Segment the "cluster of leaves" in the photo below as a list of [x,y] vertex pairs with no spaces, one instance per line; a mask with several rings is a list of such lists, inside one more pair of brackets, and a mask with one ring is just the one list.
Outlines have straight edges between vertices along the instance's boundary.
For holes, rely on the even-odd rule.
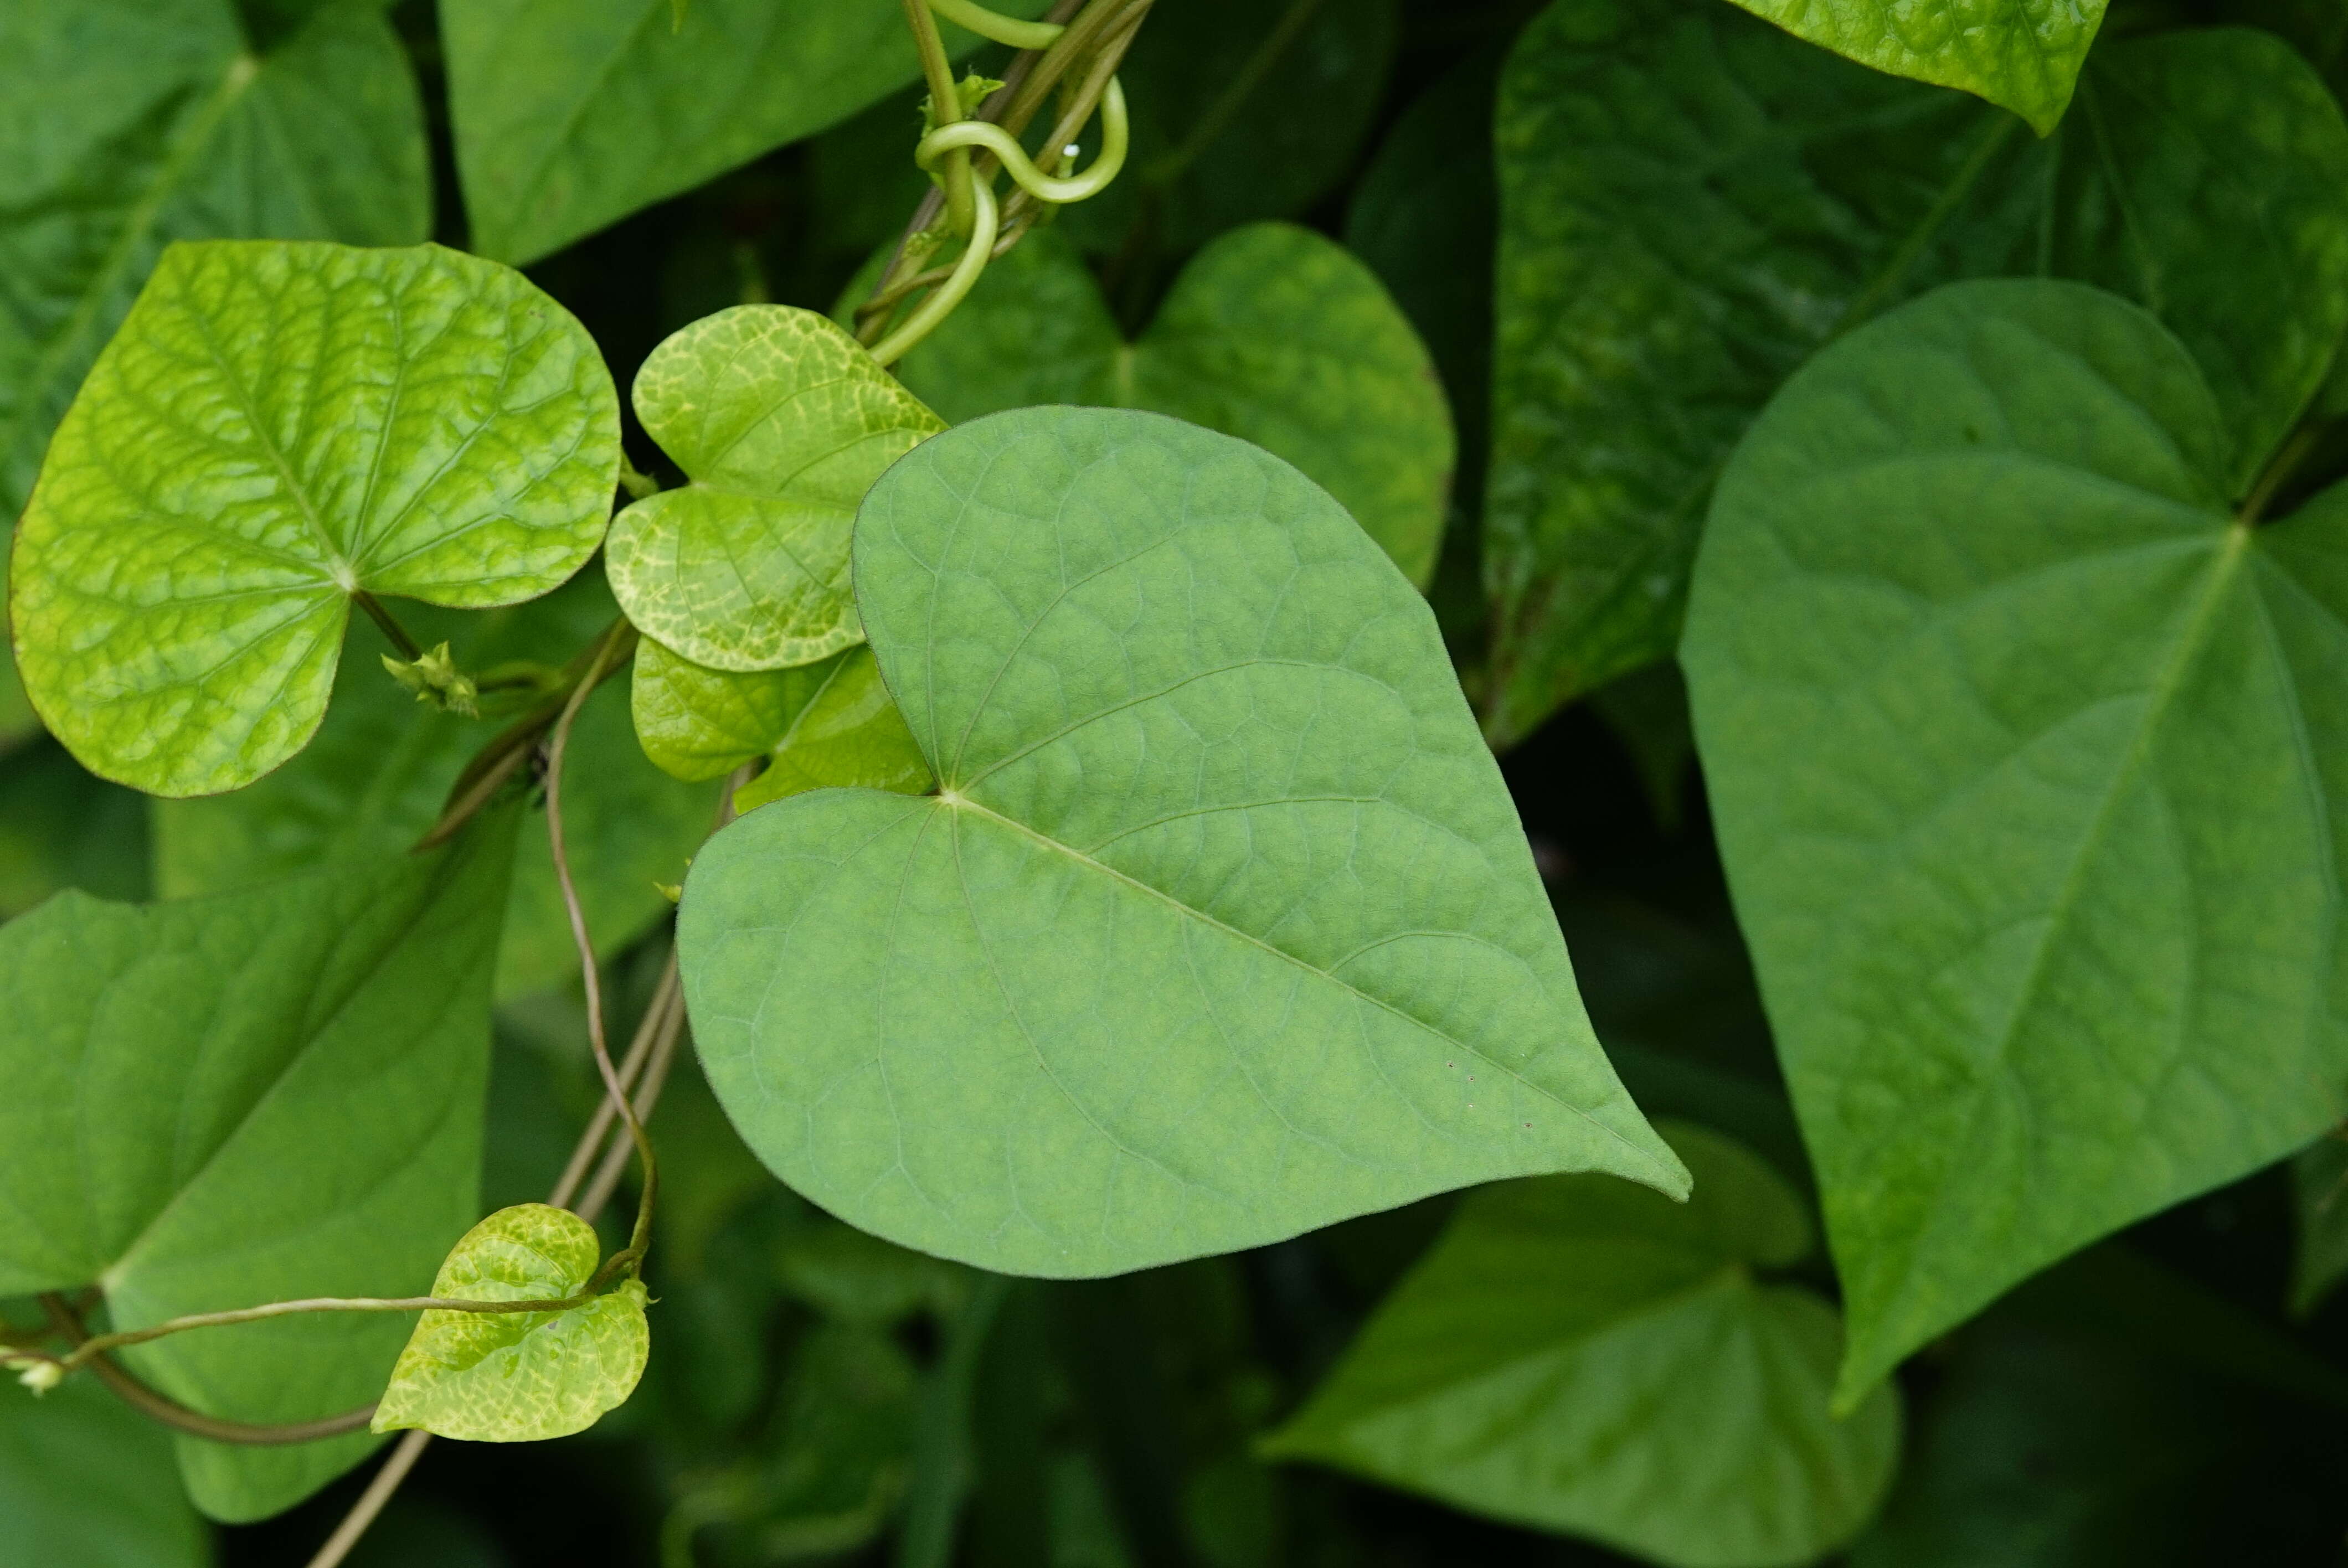
[[[13,660],[0,710],[0,1332],[37,1385],[76,1337],[297,1298],[431,1298],[429,1311],[297,1314],[131,1343],[46,1397],[0,1391],[0,1562],[205,1563],[209,1529],[294,1511],[403,1428],[488,1443],[571,1437],[536,1460],[469,1448],[366,1548],[378,1561],[644,1560],[1168,1567],[1562,1559],[1687,1566],[2322,1560],[2348,1378],[2333,1286],[2347,1270],[2348,1003],[2340,994],[2348,630],[2348,26],[2296,0],[2218,7],[1607,0],[1474,5],[1164,0],[1118,66],[1133,116],[1126,178],[1029,231],[891,373],[852,332],[918,200],[919,58],[895,0],[87,0],[0,25],[22,91],[0,223],[0,469]],[[655,1041],[682,987],[691,1054],[648,1071],[659,1243],[647,1266],[555,1173],[607,1091],[583,1046],[606,1012]],[[584,1523],[448,1513],[466,1470],[611,1499]],[[2225,1216],[2266,1245],[2250,1267],[2195,1228]],[[559,766],[561,867],[537,805]],[[97,1379],[180,1425],[167,1440]]]

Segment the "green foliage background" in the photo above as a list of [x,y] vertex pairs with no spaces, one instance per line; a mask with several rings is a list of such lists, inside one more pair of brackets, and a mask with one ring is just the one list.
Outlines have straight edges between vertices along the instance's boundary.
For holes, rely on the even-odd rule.
[[[0,0],[0,507],[20,517],[15,631],[36,692],[130,692],[38,720],[10,664],[0,708],[0,1319],[32,1326],[35,1293],[96,1285],[114,1327],[301,1292],[563,1294],[593,1272],[586,1236],[535,1204],[602,1095],[540,815],[501,810],[444,850],[405,854],[500,723],[416,703],[351,594],[380,588],[423,647],[540,681],[625,610],[647,641],[579,715],[565,806],[616,1031],[647,1015],[676,931],[698,1032],[656,1114],[660,1230],[645,1285],[545,1322],[432,1314],[384,1420],[549,1442],[438,1442],[353,1563],[1129,1568],[2336,1565],[2348,1515],[2348,1012],[2341,932],[2348,777],[2348,27],[2330,0],[1159,0],[1122,73],[1135,118],[1127,174],[1011,252],[890,380],[810,315],[853,308],[922,192],[915,61],[892,0]],[[246,1450],[163,1435],[83,1377],[43,1400],[0,1382],[0,1566],[301,1564],[358,1493],[370,1440]],[[287,1420],[376,1397],[407,1319],[292,1319],[154,1342],[124,1360],[174,1397]],[[267,330],[207,341],[240,251],[176,240],[416,245],[451,251],[319,251],[266,286]],[[413,366],[436,387],[403,476],[351,487],[346,435]],[[302,524],[178,482],[195,451],[302,474]],[[613,435],[655,480],[591,566]],[[728,771],[770,757],[739,806],[850,784],[703,843]],[[1179,689],[1175,715],[1063,734],[1068,712]],[[119,559],[94,516],[175,508],[186,528]],[[220,589],[164,645],[138,617],[196,582]],[[372,287],[434,348],[369,337]],[[824,384],[778,444],[764,416],[811,380]],[[764,1009],[776,975],[821,978],[788,1013]],[[324,385],[335,420],[272,422]]]

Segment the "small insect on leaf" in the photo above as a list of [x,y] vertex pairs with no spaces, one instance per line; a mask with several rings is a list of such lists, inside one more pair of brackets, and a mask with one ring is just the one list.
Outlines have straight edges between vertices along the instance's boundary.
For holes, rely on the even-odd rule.
[[[444,1310],[426,1311],[396,1364],[371,1426],[376,1432],[418,1427],[441,1436],[479,1441],[533,1441],[572,1435],[626,1400],[643,1375],[648,1354],[644,1286],[630,1278],[583,1305],[561,1311],[495,1314]],[[576,1214],[536,1203],[502,1209],[480,1222],[458,1243],[434,1280],[434,1296],[471,1300],[563,1299],[582,1291],[597,1269],[601,1249],[593,1230]]]

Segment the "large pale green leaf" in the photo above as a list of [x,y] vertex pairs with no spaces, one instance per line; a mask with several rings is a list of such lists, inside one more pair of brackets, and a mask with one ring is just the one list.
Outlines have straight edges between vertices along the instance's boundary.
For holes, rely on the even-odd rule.
[[579,323],[515,272],[433,246],[367,251],[316,242],[204,241],[169,251],[61,425],[17,534],[9,582],[15,645],[27,689],[50,728],[95,772],[164,796],[210,794],[252,782],[301,749],[322,719],[354,593],[366,590],[469,608],[510,603],[548,592],[587,561],[602,537],[620,459],[616,397],[599,354]]
[[[468,720],[419,704],[381,670],[384,643],[370,624],[353,629],[327,716],[311,747],[269,777],[229,795],[155,803],[155,883],[161,897],[184,897],[256,886],[310,869],[323,857],[400,855],[434,824],[462,766],[498,733],[498,719]],[[566,844],[591,932],[606,957],[626,946],[671,909],[658,885],[675,884],[714,817],[716,791],[684,787],[647,764],[631,732],[626,698],[617,677],[584,704],[571,737],[564,793]],[[427,610],[408,611],[413,631],[429,643],[450,641],[459,667],[477,672],[516,660],[558,666],[606,630],[616,610],[597,575],[588,571],[548,598],[473,617]],[[543,818],[532,815],[524,825],[499,957],[497,993],[501,999],[576,979],[579,962],[553,873]]]
[[2104,1233],[2291,1153],[2348,1112],[2348,1003],[2340,944],[2341,814],[2348,805],[2348,491],[2332,490],[2281,523],[2246,528],[2230,514],[2223,427],[2205,381],[2179,343],[2137,307],[2076,284],[2013,280],[1951,285],[1853,333],[1800,371],[1758,420],[1720,483],[1697,569],[1683,657],[1720,840],[1821,1192],[1851,1330],[1843,1395],[1862,1392],[1906,1354],[2019,1280]]
[[[101,1286],[114,1326],[131,1329],[180,1315],[303,1296],[414,1295],[475,1214],[488,1051],[489,987],[514,822],[502,813],[437,855],[344,863],[252,893],[149,906],[112,905],[68,892],[0,929],[0,1073],[10,1086],[0,1112],[0,1294]],[[375,1399],[408,1326],[398,1318],[355,1313],[177,1335],[122,1352],[131,1368],[173,1398],[211,1414],[257,1423],[316,1419]],[[363,1458],[372,1440],[363,1434],[296,1447],[232,1447],[180,1438],[180,1467],[197,1505],[221,1519],[257,1519],[287,1507]]]
[[1436,1246],[1388,1297],[1304,1409],[1262,1444],[1270,1456],[1316,1460],[1497,1517],[1591,1537],[1673,1568],[1752,1568],[1809,1562],[1848,1541],[1867,1522],[1890,1481],[1900,1449],[1900,1399],[1881,1389],[1848,1420],[1828,1411],[1841,1333],[1833,1309],[1805,1287],[1756,1283],[1752,1270],[1787,1268],[1811,1252],[1815,1239],[1801,1200],[1756,1156],[1714,1132],[1667,1123],[1667,1134],[1695,1180],[1687,1205],[1601,1176],[1560,1176],[1489,1187],[1468,1198]]
[[[644,1373],[649,1351],[645,1286],[630,1276],[583,1305],[559,1311],[486,1314],[436,1309],[422,1313],[393,1371],[371,1425],[376,1433],[421,1428],[441,1436],[476,1441],[537,1441],[574,1434],[627,1399]],[[432,1295],[458,1301],[564,1300],[585,1290],[602,1260],[601,1245],[592,1225],[571,1211],[527,1203],[500,1210],[479,1222],[453,1248],[433,1281]]]
[[1249,440],[1294,464],[1337,498],[1417,585],[1428,582],[1440,540],[1456,446],[1448,413],[1427,352],[1374,273],[1340,246],[1295,225],[1264,222],[1223,234],[1185,269],[1148,328],[1128,343],[1077,252],[1046,231],[990,267],[968,301],[896,368],[907,386],[952,423],[1024,405],[1060,403],[1150,409]]
[[1787,373],[1837,333],[1907,294],[1953,278],[1995,274],[2065,275],[2122,292],[2157,313],[2199,358],[2233,437],[2229,485],[2240,495],[2318,385],[2348,316],[2348,127],[2314,73],[2271,36],[2237,29],[2168,35],[2106,46],[2083,79],[2079,110],[2044,143],[2003,111],[1851,66],[1718,5],[1562,0],[1527,33],[1509,66],[1498,125],[1504,212],[1485,567],[1496,622],[1488,730],[1503,743],[1526,734],[1560,703],[1671,651],[1708,490],[1738,436]]
[[1285,463],[1234,439],[1143,412],[1050,408],[994,415],[933,438],[891,469],[868,497],[856,527],[858,597],[881,671],[942,787],[936,797],[820,790],[751,813],[716,836],[694,863],[678,927],[687,995],[708,1078],[751,1147],[788,1183],[845,1219],[900,1243],[1007,1272],[1092,1276],[1260,1243],[1478,1179],[1572,1168],[1617,1172],[1677,1194],[1686,1178],[1617,1085],[1582,1016],[1568,960],[1498,771],[1476,734],[1424,601],[1339,506]]
[[10,1379],[0,1379],[0,1568],[207,1568],[213,1559],[207,1530],[181,1494],[168,1432],[133,1411],[89,1378],[76,1379],[38,1399]]
[[742,673],[706,670],[648,641],[639,650],[632,696],[636,732],[649,757],[666,771],[685,779],[709,779],[764,756],[767,767],[735,794],[737,810],[818,787],[864,787],[915,794],[928,791],[933,781],[922,755],[884,685],[870,650],[862,644],[816,663],[779,671]]
[[2020,114],[2043,136],[2052,132],[2064,115],[2105,12],[2105,0],[1735,0],[1736,4],[1804,38],[1878,70],[1971,92]]
[[328,239],[371,245],[408,245],[425,240],[431,221],[427,156],[416,85],[396,36],[381,18],[362,6],[335,5],[253,51],[232,0],[72,0],[71,4],[9,5],[0,15],[0,273],[9,280],[0,297],[0,513],[13,520],[27,497],[51,431],[167,243],[182,238]]
[[810,663],[861,641],[849,576],[851,527],[858,504],[884,468],[942,425],[844,331],[814,313],[775,305],[742,305],[704,319],[664,340],[639,371],[632,396],[644,426],[694,482],[636,502],[613,521],[605,560],[615,593],[637,627],[673,651],[713,669],[749,671]]
[[[677,21],[672,0],[445,0],[440,9],[458,158],[476,251],[517,264],[535,260],[619,218],[843,118],[919,74],[900,0],[695,0]],[[1035,15],[1045,0],[1007,0],[990,8],[1013,15]],[[950,47],[968,47],[974,40],[949,26]],[[906,158],[920,128],[905,126]]]

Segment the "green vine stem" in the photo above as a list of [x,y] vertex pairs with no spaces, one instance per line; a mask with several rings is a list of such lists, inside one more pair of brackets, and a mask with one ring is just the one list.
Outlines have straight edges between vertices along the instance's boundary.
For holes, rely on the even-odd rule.
[[[948,55],[927,0],[902,0],[907,19],[913,35],[928,88],[932,128],[942,128],[962,120],[961,98]],[[957,234],[970,234],[975,213],[970,160],[966,152],[949,159],[942,184],[952,229]]]
[[891,364],[932,331],[965,297],[990,260],[997,233],[999,212],[991,187],[983,180],[972,181],[975,223],[962,259],[953,271],[896,330],[872,347],[873,357],[883,365]]
[[929,0],[930,9],[937,15],[984,38],[1021,49],[1045,49],[1057,40],[1066,27],[1051,22],[1027,22],[1003,15],[968,0]]
[[1111,76],[1099,103],[1104,145],[1091,166],[1081,175],[1069,178],[1048,177],[1034,163],[1019,142],[997,126],[975,120],[942,126],[924,138],[916,149],[915,161],[926,171],[951,149],[977,147],[994,153],[1004,171],[1038,200],[1057,205],[1085,200],[1104,190],[1123,168],[1129,147],[1129,122],[1122,86]]

